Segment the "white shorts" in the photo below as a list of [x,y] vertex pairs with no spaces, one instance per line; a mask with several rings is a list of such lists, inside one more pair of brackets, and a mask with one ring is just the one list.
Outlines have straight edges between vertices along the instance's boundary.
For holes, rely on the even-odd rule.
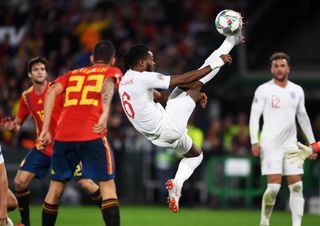
[[191,97],[186,95],[186,93],[176,88],[170,96],[165,109],[165,124],[158,138],[152,141],[152,143],[158,146],[162,147],[171,148],[175,148],[179,153],[184,154],[188,152],[191,148],[193,143],[191,138],[187,134],[187,127],[188,121],[195,107],[195,103]]
[[261,169],[262,175],[270,175],[274,174],[289,175],[300,175],[304,173],[303,171],[303,167],[300,168],[296,163],[291,163],[290,160],[286,158],[286,153],[291,149],[285,148],[261,148]]

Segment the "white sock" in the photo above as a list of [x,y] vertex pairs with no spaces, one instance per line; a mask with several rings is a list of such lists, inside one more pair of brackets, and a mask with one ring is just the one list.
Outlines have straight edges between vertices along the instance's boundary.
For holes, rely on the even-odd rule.
[[298,181],[300,182],[297,182],[288,186],[290,191],[290,196],[289,203],[291,211],[292,217],[292,226],[301,226],[302,217],[304,212],[304,206],[303,189],[303,185],[302,181]]
[[269,225],[269,221],[272,213],[273,208],[275,204],[277,195],[280,189],[281,185],[279,184],[268,184],[263,196],[262,201],[261,216],[260,225],[263,226],[267,226]]
[[[228,54],[232,49],[235,45],[234,37],[233,39],[232,36],[228,36],[230,37],[226,37],[224,41],[219,48],[212,53],[205,61],[205,63],[198,69],[200,69],[206,66],[211,62],[217,57],[221,57],[219,56],[223,54]],[[220,69],[221,68],[217,68],[213,70],[211,72],[201,79],[199,81],[204,84],[205,84],[211,80],[218,72]]]
[[182,188],[184,182],[191,176],[195,169],[199,166],[202,161],[203,157],[203,153],[202,152],[199,156],[195,157],[190,157],[188,158],[184,157],[180,162],[174,179],[175,179],[179,187]]

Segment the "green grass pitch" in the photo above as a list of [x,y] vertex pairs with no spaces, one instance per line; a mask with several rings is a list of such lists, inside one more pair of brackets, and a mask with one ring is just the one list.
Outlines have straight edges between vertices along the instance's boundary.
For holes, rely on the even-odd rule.
[[[121,225],[124,226],[258,226],[259,224],[260,211],[232,210],[224,210],[193,208],[183,208],[182,206],[178,214],[171,213],[166,207],[150,206],[121,206]],[[75,207],[61,206],[59,209],[59,213],[56,225],[59,226],[89,226],[104,225],[101,214],[97,207],[91,206],[83,206]],[[287,212],[274,211],[270,222],[272,226],[287,226],[291,225],[291,215]],[[41,206],[31,206],[31,222],[33,226],[41,226]],[[320,216],[305,214],[303,221],[302,226],[313,226],[320,225]],[[17,210],[10,214],[11,219],[17,224],[19,220],[19,214]]]

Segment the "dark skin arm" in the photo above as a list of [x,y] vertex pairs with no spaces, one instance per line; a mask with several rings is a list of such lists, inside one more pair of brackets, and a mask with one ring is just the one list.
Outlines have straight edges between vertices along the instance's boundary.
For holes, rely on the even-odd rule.
[[[185,87],[191,87],[195,81],[199,80],[212,71],[212,68],[209,66],[207,66],[203,68],[202,69],[190,71],[180,75],[172,75],[170,81],[169,87],[178,87],[176,86]],[[230,64],[232,63],[232,59],[230,55],[221,55],[220,57],[224,62],[225,63]]]
[[[154,97],[154,101],[157,102],[161,103],[161,104],[165,105],[170,95],[170,93],[166,92],[160,92],[156,90],[154,90],[153,93]],[[200,104],[203,109],[206,107],[207,101],[207,97],[205,93],[201,92],[199,95],[198,100]]]

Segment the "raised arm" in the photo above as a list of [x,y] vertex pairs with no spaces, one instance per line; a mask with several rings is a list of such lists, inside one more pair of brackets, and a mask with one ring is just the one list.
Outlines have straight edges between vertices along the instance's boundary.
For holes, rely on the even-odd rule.
[[222,67],[225,63],[231,64],[232,63],[232,59],[230,55],[220,55],[222,56],[216,58],[210,63],[205,67],[198,70],[194,70],[180,75],[172,75],[170,81],[169,87],[175,87],[179,86],[184,87],[188,86],[192,83],[202,78],[216,68]]
[[103,133],[104,131],[107,127],[107,122],[109,117],[112,99],[114,94],[115,79],[113,78],[106,78],[103,84],[102,91],[101,90],[102,108],[102,113],[98,121],[93,127],[93,132],[98,133]]

